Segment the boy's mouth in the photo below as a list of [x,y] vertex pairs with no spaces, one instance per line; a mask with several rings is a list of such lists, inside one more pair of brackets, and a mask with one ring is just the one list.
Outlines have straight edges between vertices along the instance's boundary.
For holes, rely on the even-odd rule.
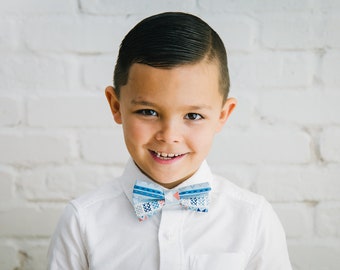
[[152,150],[150,150],[152,154],[153,155],[160,159],[166,160],[170,160],[184,155],[185,154],[177,154],[171,153],[159,152]]

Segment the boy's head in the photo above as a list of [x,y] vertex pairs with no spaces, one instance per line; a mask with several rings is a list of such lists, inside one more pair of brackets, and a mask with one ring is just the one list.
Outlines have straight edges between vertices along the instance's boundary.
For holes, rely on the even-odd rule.
[[171,188],[179,184],[194,174],[208,154],[215,134],[222,128],[236,104],[236,100],[232,98],[227,98],[229,86],[229,79],[227,66],[226,53],[222,42],[218,36],[208,25],[198,18],[189,14],[177,13],[165,13],[145,19],[128,33],[121,45],[114,75],[115,88],[109,85],[106,89],[106,96],[109,102],[115,121],[123,126],[125,143],[130,154],[138,167],[153,180],[166,187]]
[[114,73],[114,84],[117,97],[119,98],[121,87],[127,83],[131,66],[135,63],[145,64],[154,67],[169,69],[177,66],[196,63],[204,59],[209,62],[215,61],[219,68],[219,81],[220,89],[224,102],[227,98],[230,84],[227,63],[226,51],[222,41],[216,32],[206,23],[194,15],[176,12],[168,12],[149,17],[137,24],[125,37],[121,44],[117,61]]

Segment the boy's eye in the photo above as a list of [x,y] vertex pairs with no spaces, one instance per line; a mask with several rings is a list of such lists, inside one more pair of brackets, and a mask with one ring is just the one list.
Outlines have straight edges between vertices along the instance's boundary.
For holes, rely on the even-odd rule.
[[191,120],[198,120],[203,119],[203,116],[197,113],[188,113],[185,117],[186,119]]
[[139,114],[147,116],[156,116],[158,115],[157,112],[151,109],[142,109],[140,110],[139,111],[138,109],[137,114]]

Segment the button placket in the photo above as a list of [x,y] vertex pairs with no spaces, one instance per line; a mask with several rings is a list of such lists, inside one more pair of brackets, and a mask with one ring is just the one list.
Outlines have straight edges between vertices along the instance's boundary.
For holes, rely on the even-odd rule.
[[171,207],[164,207],[162,211],[161,220],[159,228],[159,243],[160,265],[160,270],[164,270],[183,269],[184,260],[183,259],[184,257],[182,241],[182,231],[183,215],[185,211],[177,208]]

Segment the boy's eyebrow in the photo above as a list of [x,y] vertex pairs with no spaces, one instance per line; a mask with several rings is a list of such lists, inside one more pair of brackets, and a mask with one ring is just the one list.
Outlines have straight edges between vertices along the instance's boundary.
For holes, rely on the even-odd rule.
[[[131,99],[131,104],[136,105],[140,105],[153,107],[157,107],[157,105],[158,104],[143,100],[137,100],[133,99],[132,101]],[[189,105],[188,104],[187,109],[193,110],[206,109],[212,109],[212,106],[205,104],[201,104],[199,105]]]
[[154,107],[157,105],[154,103],[143,100],[138,100],[132,99],[131,102],[131,104],[135,105],[139,105],[150,106]]

